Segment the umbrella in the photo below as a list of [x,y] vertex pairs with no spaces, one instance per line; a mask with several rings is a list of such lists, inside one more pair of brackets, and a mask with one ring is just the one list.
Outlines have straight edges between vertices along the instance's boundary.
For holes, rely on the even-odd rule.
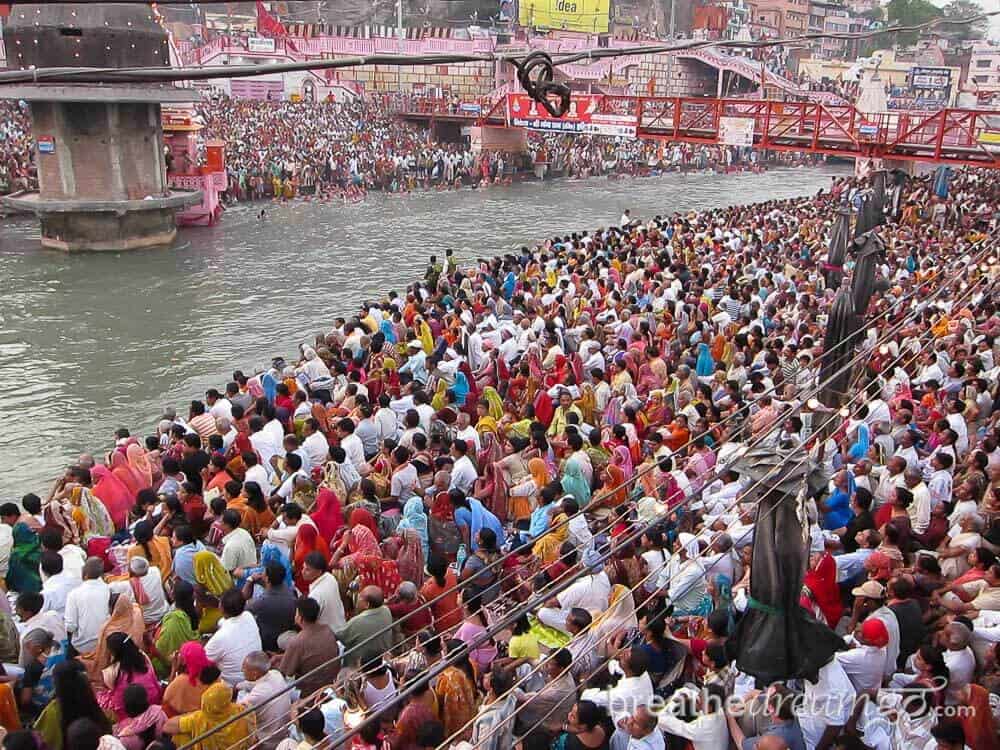
[[854,312],[859,316],[864,316],[867,310],[872,296],[877,287],[875,276],[877,265],[885,260],[885,249],[883,241],[875,232],[871,231],[862,236],[857,236],[854,241],[854,246],[856,253],[856,262],[853,274],[851,292],[854,303]]
[[846,258],[848,242],[850,237],[850,226],[851,214],[849,209],[843,206],[837,209],[837,214],[831,232],[829,244],[828,259],[823,269],[825,282],[828,289],[839,289],[843,278],[843,265]]
[[851,376],[851,369],[846,367],[854,355],[854,349],[860,330],[860,320],[856,314],[851,290],[845,285],[839,290],[831,307],[826,327],[819,381],[825,384],[820,394],[820,400],[829,407],[839,406],[841,394],[847,391]]
[[740,474],[759,484],[754,491],[757,507],[751,568],[749,605],[734,634],[738,669],[757,678],[759,684],[795,678],[807,678],[814,682],[820,670],[845,643],[837,634],[800,605],[799,601],[808,558],[809,538],[805,509],[806,497],[821,490],[828,479],[801,446],[789,452],[776,451],[773,446],[759,446],[748,450],[732,467]]

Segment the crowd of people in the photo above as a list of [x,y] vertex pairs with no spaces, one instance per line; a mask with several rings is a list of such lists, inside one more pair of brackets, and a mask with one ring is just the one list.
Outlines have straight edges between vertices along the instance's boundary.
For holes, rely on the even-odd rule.
[[[169,407],[149,429],[119,429],[106,456],[81,455],[51,490],[0,506],[0,567],[9,597],[0,597],[0,714],[5,750],[159,750],[188,744],[198,750],[420,749],[633,750],[755,748],[759,750],[989,750],[1000,747],[991,700],[1000,690],[996,643],[1000,640],[1000,462],[997,263],[989,238],[997,229],[1000,189],[990,174],[956,173],[947,196],[927,179],[908,183],[896,215],[878,230],[886,243],[850,389],[839,409],[819,406],[824,337],[836,291],[825,284],[833,268],[825,248],[838,208],[874,199],[867,182],[842,177],[813,197],[610,222],[461,268],[450,250],[404,291],[371,301],[255,374],[236,373],[179,412]],[[824,472],[823,488],[801,501],[810,554],[798,607],[838,637],[838,650],[814,675],[770,681],[740,670],[739,622],[764,605],[750,593],[774,571],[757,570],[751,481],[733,455],[750,446],[812,457]]]
[[34,143],[30,132],[30,118],[25,103],[12,101],[0,101],[0,195],[32,188],[37,185],[37,173],[33,158]]
[[527,154],[513,154],[487,150],[477,154],[466,145],[435,142],[429,130],[400,121],[396,116],[400,103],[382,98],[359,99],[343,102],[275,102],[218,97],[200,107],[199,112],[206,125],[204,137],[223,139],[227,144],[227,166],[230,178],[229,197],[240,200],[305,196],[321,199],[359,200],[371,189],[402,194],[418,189],[506,184],[534,173],[535,164],[545,164],[545,175],[562,177],[637,176],[665,171],[761,169],[757,152],[726,146],[681,146],[665,149],[661,143],[643,139],[530,133]]

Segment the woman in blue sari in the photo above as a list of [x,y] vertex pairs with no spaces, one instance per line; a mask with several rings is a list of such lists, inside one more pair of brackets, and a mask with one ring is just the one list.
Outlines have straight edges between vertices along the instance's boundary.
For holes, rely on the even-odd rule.
[[450,389],[454,397],[454,402],[456,406],[461,407],[465,406],[466,399],[470,390],[470,386],[467,378],[463,372],[459,371],[456,374],[455,383]]
[[421,497],[414,496],[407,500],[403,510],[403,517],[397,526],[397,532],[402,532],[408,529],[416,531],[419,535],[425,560],[429,558],[430,551],[429,544],[428,521]]
[[384,317],[380,324],[379,329],[384,336],[387,343],[393,345],[397,344],[398,341],[395,330],[390,319]]
[[[280,547],[272,542],[266,540],[261,547],[261,566],[243,569],[243,574],[236,583],[241,588],[249,578],[258,573],[263,574],[267,565],[273,563],[280,565],[285,571],[284,585],[293,591],[293,572],[290,560]],[[254,589],[254,597],[262,593],[263,589],[259,586]]]
[[502,524],[496,516],[491,512],[477,499],[473,497],[466,497],[459,490],[452,490],[450,494],[450,500],[455,508],[454,515],[456,525],[468,549],[474,552],[479,548],[477,539],[480,529],[489,528],[495,533],[497,540],[497,548],[502,547],[505,542],[505,536]]
[[696,373],[699,378],[710,377],[714,375],[715,369],[715,363],[712,357],[707,343],[701,343],[699,346],[699,352],[696,364]]
[[856,430],[855,440],[848,450],[845,459],[846,463],[852,464],[867,458],[868,452],[870,448],[870,430],[867,423],[860,421],[855,424],[848,427],[848,437],[852,431]]
[[585,507],[589,504],[591,497],[591,492],[590,487],[586,480],[578,463],[574,460],[570,459],[565,463],[561,480],[562,489],[568,494],[572,495],[581,509]]

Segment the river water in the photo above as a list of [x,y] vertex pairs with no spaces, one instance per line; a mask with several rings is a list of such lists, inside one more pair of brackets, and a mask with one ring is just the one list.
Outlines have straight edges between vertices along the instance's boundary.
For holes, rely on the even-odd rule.
[[814,193],[848,170],[840,165],[818,168],[777,170],[761,175],[676,175],[617,181],[602,178],[498,187],[487,191],[425,192],[405,197],[375,195],[357,205],[265,204],[267,218],[258,221],[259,204],[231,208],[217,227],[182,229],[174,248],[115,254],[68,255],[40,249],[36,223],[24,218],[0,220],[0,443],[0,501],[15,499],[27,491],[40,493],[81,452],[106,451],[120,425],[147,435],[167,403],[186,413],[185,404],[212,386],[221,388],[236,368],[249,372],[278,354],[292,356],[299,341],[310,340],[336,316],[352,313],[361,300],[401,288],[422,275],[429,255],[452,247],[460,260],[497,254],[553,234],[598,227],[618,220],[625,207],[638,217]]

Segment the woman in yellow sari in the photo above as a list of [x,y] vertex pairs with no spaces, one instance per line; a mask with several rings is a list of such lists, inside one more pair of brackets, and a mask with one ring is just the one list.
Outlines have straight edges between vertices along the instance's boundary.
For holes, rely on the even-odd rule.
[[205,633],[212,632],[221,618],[221,612],[218,607],[218,598],[226,591],[233,587],[232,577],[215,554],[209,551],[203,551],[195,554],[193,561],[194,576],[199,586],[196,592],[201,603],[202,613],[198,632]]
[[565,513],[560,512],[550,520],[550,531],[540,538],[533,547],[533,554],[545,565],[553,563],[559,558],[561,545],[568,539],[568,519]]
[[[177,747],[186,744],[243,712],[245,710],[232,700],[232,688],[221,681],[213,684],[202,695],[201,710],[168,719],[163,728],[165,734],[174,735],[173,739]],[[194,745],[192,750],[246,750],[252,745],[252,735],[255,728],[252,714],[248,714],[229,724],[211,736]]]
[[434,351],[434,340],[432,332],[429,325],[422,317],[418,316],[414,323],[417,336],[426,354],[429,355]]
[[581,395],[573,404],[580,410],[583,422],[590,425],[596,424],[596,398],[593,387],[590,383],[586,383],[582,386]]

